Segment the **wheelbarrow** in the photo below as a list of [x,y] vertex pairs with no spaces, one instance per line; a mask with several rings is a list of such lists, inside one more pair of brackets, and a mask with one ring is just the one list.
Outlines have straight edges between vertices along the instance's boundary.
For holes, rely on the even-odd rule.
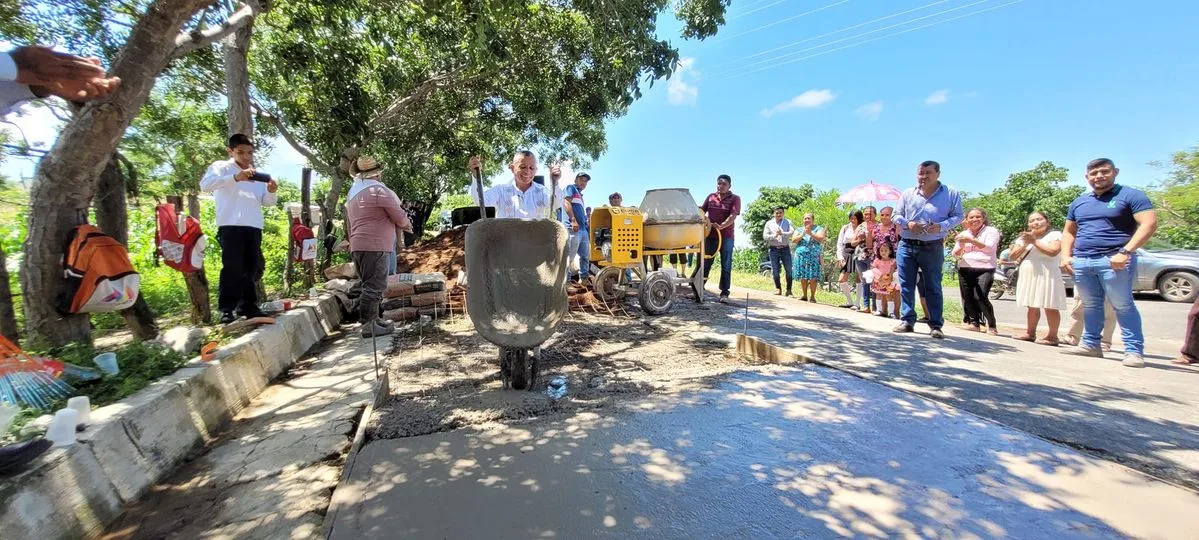
[[[499,347],[500,374],[504,389],[533,390],[538,374],[538,354],[530,354],[550,337],[568,312],[568,300],[565,286],[568,256],[567,251],[568,232],[559,222],[549,219],[482,218],[468,226],[466,234],[465,261],[467,280],[467,310],[476,330],[483,338]],[[479,197],[481,208],[484,197],[480,188]],[[551,216],[557,205],[551,204]]]

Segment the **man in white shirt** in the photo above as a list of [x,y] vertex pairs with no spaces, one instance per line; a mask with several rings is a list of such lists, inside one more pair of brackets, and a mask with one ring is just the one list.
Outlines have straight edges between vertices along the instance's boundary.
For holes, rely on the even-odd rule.
[[784,207],[776,207],[773,212],[773,219],[768,219],[764,226],[762,235],[768,246],[768,254],[772,269],[773,280],[776,287],[776,295],[783,295],[780,279],[780,271],[784,274],[786,283],[786,296],[792,296],[793,277],[791,272],[793,261],[790,249],[794,229],[790,221],[784,217]]
[[255,285],[266,267],[261,248],[263,221],[262,207],[277,204],[277,183],[273,180],[264,182],[254,178],[257,172],[253,167],[254,144],[246,135],[236,134],[229,138],[228,145],[229,160],[215,162],[208,169],[200,183],[201,191],[214,193],[218,231],[217,239],[222,249],[222,267],[219,286],[218,306],[222,314],[221,323],[226,324],[234,321],[239,315],[251,318],[263,316],[258,304]]
[[45,47],[18,47],[7,53],[0,54],[0,116],[5,115],[23,101],[55,95],[70,101],[82,102],[105,97],[119,86],[120,78],[107,78],[97,58],[85,58],[66,53],[61,53]]
[[[529,151],[523,150],[515,153],[509,167],[513,174],[513,182],[499,184],[483,190],[483,205],[496,208],[496,218],[545,219],[549,217],[554,203],[550,188],[533,182],[537,167],[536,157]],[[478,179],[472,181],[469,191],[475,205],[479,204],[479,193],[483,176],[479,175]],[[471,171],[481,170],[481,159],[476,156],[471,158],[468,166]],[[563,200],[563,196],[559,195],[559,200]]]

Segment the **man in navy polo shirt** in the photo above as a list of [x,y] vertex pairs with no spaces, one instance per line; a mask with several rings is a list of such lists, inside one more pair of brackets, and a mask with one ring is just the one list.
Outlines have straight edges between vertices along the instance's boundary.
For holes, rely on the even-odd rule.
[[1102,358],[1101,335],[1105,320],[1104,307],[1105,299],[1111,303],[1121,330],[1125,349],[1123,365],[1130,367],[1144,367],[1143,353],[1144,341],[1141,318],[1133,300],[1133,284],[1135,276],[1135,252],[1149,240],[1156,230],[1157,218],[1152,204],[1143,191],[1116,184],[1119,171],[1110,159],[1102,158],[1090,161],[1086,167],[1086,176],[1092,192],[1080,196],[1069,205],[1062,237],[1061,266],[1063,271],[1073,273],[1077,290],[1082,299],[1084,312],[1084,329],[1080,344],[1069,354]]

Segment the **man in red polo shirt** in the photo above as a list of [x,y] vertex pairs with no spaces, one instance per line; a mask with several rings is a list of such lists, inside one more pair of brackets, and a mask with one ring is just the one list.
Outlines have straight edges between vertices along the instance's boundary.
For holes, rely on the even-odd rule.
[[[731,177],[725,173],[717,177],[717,191],[709,195],[700,207],[712,225],[712,229],[705,241],[705,254],[710,256],[717,251],[718,237],[720,245],[721,274],[719,284],[720,290],[719,302],[727,302],[730,294],[732,263],[734,244],[734,223],[741,210],[741,199],[731,192]],[[706,281],[710,273],[713,259],[704,258],[704,276]]]

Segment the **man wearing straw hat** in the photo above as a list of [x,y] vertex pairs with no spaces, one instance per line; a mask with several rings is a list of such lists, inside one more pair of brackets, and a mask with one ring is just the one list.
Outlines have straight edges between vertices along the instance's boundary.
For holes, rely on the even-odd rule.
[[363,338],[390,334],[393,327],[380,321],[380,305],[390,267],[389,259],[394,260],[397,236],[413,230],[411,222],[406,212],[402,209],[398,196],[379,181],[384,167],[372,156],[361,156],[351,165],[351,172],[357,176],[347,196],[346,210],[351,256],[360,279],[359,288],[358,310]]

